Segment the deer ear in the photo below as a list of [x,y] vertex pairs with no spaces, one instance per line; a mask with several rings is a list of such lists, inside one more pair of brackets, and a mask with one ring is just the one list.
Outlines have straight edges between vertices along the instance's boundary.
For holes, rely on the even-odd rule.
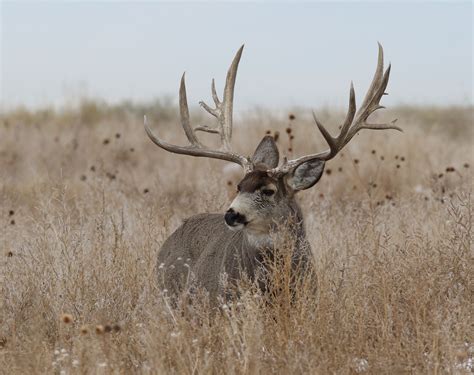
[[275,168],[278,166],[279,158],[279,152],[276,144],[272,136],[266,135],[261,141],[256,149],[252,158],[252,163],[255,165],[262,164],[268,169]]
[[316,159],[315,160],[311,160],[301,164],[294,169],[288,176],[286,181],[290,188],[296,191],[303,190],[307,189],[313,186],[318,182],[322,175],[324,170],[325,161]]

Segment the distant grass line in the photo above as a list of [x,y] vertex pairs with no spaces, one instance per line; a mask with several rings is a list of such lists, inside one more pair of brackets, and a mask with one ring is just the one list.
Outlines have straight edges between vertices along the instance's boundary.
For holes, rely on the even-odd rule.
[[[221,373],[336,374],[472,373],[474,366],[474,299],[473,200],[472,107],[454,108],[399,107],[380,113],[376,120],[398,118],[404,133],[362,131],[338,157],[328,163],[324,176],[314,188],[299,194],[317,275],[301,279],[296,295],[289,295],[285,260],[292,249],[284,241],[278,249],[283,256],[271,276],[276,287],[271,299],[244,280],[240,286],[241,298],[231,303],[223,301],[217,311],[211,311],[203,290],[174,307],[155,283],[155,261],[160,245],[186,217],[201,212],[225,212],[241,174],[224,163],[174,155],[160,150],[150,142],[143,131],[142,114],[148,112],[155,130],[171,142],[186,143],[172,103],[110,106],[94,100],[78,108],[50,111],[15,110],[0,115],[0,374],[82,373],[193,374]],[[258,109],[241,114],[232,145],[241,152],[250,154],[265,133],[277,136],[281,154],[298,155],[327,147],[310,118],[310,111],[297,109],[278,113]],[[334,134],[343,113],[326,108],[320,111],[321,119]],[[196,113],[192,116],[199,125],[202,118]],[[206,136],[205,143],[213,144],[212,136]]]
[[[110,104],[103,100],[84,98],[78,104],[63,106],[59,108],[49,107],[34,109],[20,106],[0,113],[0,122],[17,122],[27,125],[49,122],[58,122],[79,119],[84,125],[95,125],[106,119],[119,118],[126,116],[131,116],[142,120],[144,113],[158,121],[169,121],[178,117],[178,107],[170,97],[166,97],[148,102],[125,101],[115,104]],[[457,128],[467,128],[474,120],[474,106],[465,105],[433,106],[421,105],[417,106],[405,105],[391,106],[390,112],[397,113],[402,119],[411,120],[415,119],[420,122],[425,124],[442,125]],[[318,111],[327,112],[334,112],[334,109],[325,107],[321,108],[314,106]],[[199,109],[196,105],[192,110],[198,115]],[[296,108],[292,111],[302,112],[302,108]],[[262,108],[261,113],[272,112]]]

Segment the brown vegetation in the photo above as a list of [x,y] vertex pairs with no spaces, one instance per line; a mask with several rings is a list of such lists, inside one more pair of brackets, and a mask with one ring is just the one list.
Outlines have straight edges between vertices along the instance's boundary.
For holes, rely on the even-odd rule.
[[[397,117],[405,133],[362,131],[327,167],[327,172],[317,186],[299,194],[317,270],[317,290],[303,281],[294,299],[286,291],[285,253],[276,264],[275,285],[280,285],[270,300],[252,286],[241,284],[241,300],[222,304],[218,312],[210,313],[205,293],[194,295],[192,304],[183,303],[173,308],[165,295],[155,288],[155,258],[164,239],[187,217],[200,212],[223,212],[229,202],[228,191],[239,176],[223,162],[173,155],[157,149],[146,136],[141,121],[143,112],[167,140],[185,144],[173,107],[167,103],[155,106],[113,105],[87,101],[78,110],[12,111],[0,116],[0,263],[1,267],[0,330],[0,367],[3,373],[155,373],[375,373],[469,373],[474,367],[474,258],[472,246],[473,108],[398,108],[382,116]],[[296,156],[327,147],[316,134],[309,110],[296,110],[286,113],[250,112],[235,121],[234,149],[249,154],[268,130],[279,135],[279,148]],[[321,120],[335,126],[343,116],[336,111],[322,111]],[[213,135],[203,135],[211,144]]]

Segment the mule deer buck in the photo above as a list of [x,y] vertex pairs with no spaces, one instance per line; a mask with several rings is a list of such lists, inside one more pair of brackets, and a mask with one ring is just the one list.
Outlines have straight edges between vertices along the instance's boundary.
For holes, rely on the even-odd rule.
[[[390,129],[402,130],[394,124],[396,120],[389,123],[372,124],[367,122],[368,117],[375,111],[383,107],[379,103],[388,85],[390,66],[383,72],[383,48],[379,45],[377,69],[365,98],[357,112],[354,89],[351,82],[348,112],[337,137],[332,137],[313,113],[314,121],[328,144],[329,150],[289,160],[285,158],[279,164],[279,152],[273,137],[265,136],[260,142],[251,158],[235,153],[231,149],[233,102],[235,81],[243,46],[237,52],[228,71],[222,102],[218,97],[213,79],[211,87],[214,109],[203,102],[199,103],[206,111],[217,119],[216,126],[191,127],[187,102],[184,73],[181,79],[179,94],[179,106],[182,126],[190,145],[180,146],[169,144],[154,134],[149,128],[145,117],[145,130],[152,141],[161,148],[173,153],[218,159],[238,164],[243,168],[244,176],[238,185],[237,195],[224,215],[207,213],[199,214],[187,219],[164,243],[158,255],[159,276],[162,286],[174,294],[184,289],[187,285],[196,284],[207,289],[212,299],[226,294],[220,279],[224,273],[231,280],[240,280],[244,273],[251,279],[255,277],[257,269],[266,266],[262,262],[265,252],[272,248],[272,234],[290,219],[294,224],[294,259],[303,264],[311,264],[311,249],[305,235],[302,212],[295,199],[295,194],[316,184],[322,175],[326,161],[332,159],[362,128],[379,130]],[[203,145],[197,137],[197,131],[219,134],[222,144],[221,149],[212,150]]]

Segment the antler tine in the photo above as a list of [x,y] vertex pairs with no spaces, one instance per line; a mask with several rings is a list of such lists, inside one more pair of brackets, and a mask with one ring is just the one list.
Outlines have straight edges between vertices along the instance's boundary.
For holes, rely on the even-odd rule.
[[185,73],[183,73],[180,84],[179,97],[179,102],[180,114],[182,126],[186,135],[186,136],[189,141],[193,146],[198,148],[202,147],[202,145],[197,138],[190,124],[188,104],[187,103],[187,98],[185,82]]
[[[194,129],[191,127],[187,99],[185,80],[185,74],[183,73],[180,84],[179,95],[179,107],[182,127],[190,144],[189,146],[181,146],[173,145],[164,141],[153,133],[148,125],[146,116],[144,116],[144,125],[146,132],[151,140],[158,146],[170,152],[198,157],[205,157],[223,160],[236,163],[242,166],[246,173],[253,169],[253,165],[249,158],[237,154],[230,151],[230,143],[232,123],[232,107],[233,93],[237,69],[242,52],[243,45],[239,50],[229,70],[224,96],[223,103],[219,101],[215,88],[214,79],[212,82],[211,88],[213,100],[216,105],[215,109],[208,107],[205,103],[201,102],[201,104],[207,112],[218,118],[220,125],[220,129],[211,128],[206,126],[198,127]],[[195,133],[198,130],[220,134],[223,141],[224,150],[211,150],[204,146],[198,139]],[[230,129],[230,131],[224,131],[224,129]],[[230,116],[226,115],[230,112]]]
[[230,142],[232,135],[233,106],[234,92],[236,78],[238,66],[239,64],[244,47],[244,45],[242,45],[237,52],[229,69],[227,73],[223,102],[224,104],[224,117],[225,121],[223,130],[226,135],[226,139]]
[[218,122],[218,129],[207,126],[200,126],[194,129],[198,131],[203,131],[220,134],[223,150],[230,150],[230,146],[232,135],[232,127],[233,105],[234,91],[237,72],[244,46],[243,44],[237,52],[228,70],[226,78],[226,82],[224,90],[223,100],[221,103],[217,96],[214,79],[212,82],[211,88],[213,100],[215,104],[215,108],[209,107],[203,100],[199,103],[207,112],[217,118]]
[[303,163],[314,159],[329,160],[333,158],[353,137],[357,133],[362,129],[370,129],[377,130],[394,129],[402,132],[402,129],[395,125],[396,119],[389,123],[371,124],[366,122],[369,116],[378,109],[385,108],[379,104],[388,84],[391,67],[390,63],[385,73],[383,70],[383,48],[379,42],[378,58],[377,67],[372,81],[360,109],[356,113],[356,105],[354,88],[351,82],[348,112],[338,137],[332,137],[319,120],[318,120],[313,111],[313,118],[321,133],[329,145],[329,150],[324,151],[319,153],[305,156],[292,160],[286,162],[281,166],[271,170],[271,173],[276,175],[286,173],[292,169]]

